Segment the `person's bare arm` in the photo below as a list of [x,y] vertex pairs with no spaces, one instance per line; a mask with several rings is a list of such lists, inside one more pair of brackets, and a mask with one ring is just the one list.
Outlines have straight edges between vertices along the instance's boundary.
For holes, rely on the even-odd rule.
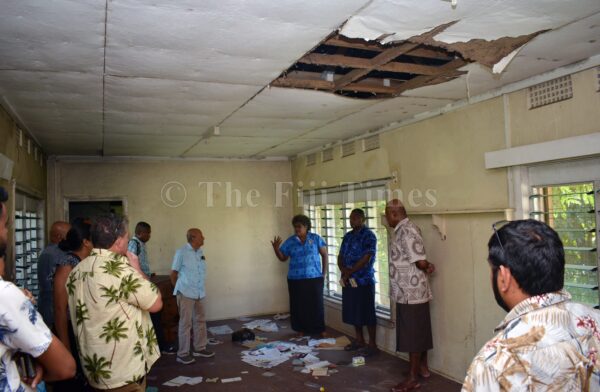
[[148,312],[152,313],[156,313],[160,311],[162,309],[163,305],[162,297],[160,292],[158,292],[158,297],[154,303],[149,309],[148,307]]
[[170,280],[174,288],[176,285],[176,283],[178,279],[178,271],[172,270],[170,274]]
[[56,336],[52,335],[52,340],[47,350],[36,359],[37,364],[41,366],[31,384],[34,388],[42,378],[46,381],[50,382],[69,379],[75,377],[76,367],[75,360],[71,354]]
[[281,237],[277,236],[276,236],[273,241],[271,241],[274,251],[278,259],[283,262],[287,261],[289,257],[284,255],[281,251],[280,248],[281,243],[282,245],[282,241]]
[[62,265],[57,267],[55,274],[54,281],[53,295],[54,297],[54,310],[56,334],[68,351],[71,351],[68,330],[68,319],[67,314],[68,294],[65,286],[69,275],[73,267],[68,265]]
[[324,246],[318,249],[321,256],[322,266],[322,274],[324,278],[326,276],[328,272],[328,267],[327,269],[328,263],[328,253],[327,248],[328,247]]

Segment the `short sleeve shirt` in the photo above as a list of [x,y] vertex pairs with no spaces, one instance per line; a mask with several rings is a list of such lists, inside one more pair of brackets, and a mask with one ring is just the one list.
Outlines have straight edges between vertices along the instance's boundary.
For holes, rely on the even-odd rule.
[[136,237],[133,237],[128,244],[128,250],[137,256],[139,260],[141,269],[147,276],[151,276],[151,272],[148,259],[145,243],[140,240]]
[[69,310],[74,331],[78,342],[79,354],[85,375],[93,388],[100,389],[113,389],[141,380],[160,356],[157,340],[148,310],[158,299],[158,289],[129,264],[126,257],[103,249],[94,249],[89,257],[80,262],[70,273],[66,283]]
[[374,267],[377,243],[377,239],[374,233],[368,227],[362,227],[358,232],[352,231],[345,234],[341,245],[339,254],[341,255],[344,266],[351,267],[367,254],[371,254],[369,261],[363,268],[352,274],[352,278],[356,280],[357,284],[361,286],[375,284],[374,271]]
[[474,359],[468,371],[462,388],[463,392],[538,391],[600,391],[600,311],[581,304],[572,302],[570,295],[565,290],[531,297],[522,301],[510,311],[502,322],[495,330],[496,336],[486,343]]
[[0,277],[0,391],[32,391],[27,385],[21,383],[17,367],[14,358],[15,353],[22,352],[37,358],[47,350],[52,340],[52,334],[31,302],[14,284],[4,281]]
[[419,304],[428,302],[432,299],[432,295],[429,282],[429,278],[425,272],[417,268],[416,262],[422,260],[426,260],[426,255],[423,241],[420,230],[414,223],[405,217],[394,229],[389,246],[390,292],[391,291],[391,299],[400,304]]
[[305,242],[303,244],[297,235],[292,235],[281,245],[280,250],[284,255],[290,257],[288,275],[288,279],[292,280],[318,278],[323,276],[321,259],[319,251],[321,247],[326,247],[325,241],[317,234],[308,231]]
[[171,270],[178,272],[178,276],[174,291],[175,296],[179,293],[188,298],[193,299],[200,299],[206,296],[205,288],[206,266],[205,257],[201,248],[194,250],[192,246],[188,243],[176,251],[173,261]]

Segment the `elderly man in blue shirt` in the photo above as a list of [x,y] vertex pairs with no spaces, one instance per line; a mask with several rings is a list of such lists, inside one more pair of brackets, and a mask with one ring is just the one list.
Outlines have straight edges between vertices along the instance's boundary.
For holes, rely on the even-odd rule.
[[[179,348],[177,355],[177,361],[183,364],[190,364],[195,362],[194,356],[210,358],[216,354],[206,349],[207,341],[207,332],[205,312],[205,287],[206,265],[204,254],[201,248],[205,242],[202,232],[195,227],[187,231],[187,244],[177,250],[172,264],[171,281],[175,288],[174,293],[177,297],[180,318],[178,334]],[[193,328],[193,350],[190,356],[190,333]]]
[[[344,235],[338,256],[338,266],[342,274],[341,280],[343,285],[342,294],[342,316],[343,322],[354,326],[356,334],[356,340],[345,347],[346,352],[360,349],[363,356],[367,356],[377,353],[376,338],[375,289],[374,268],[377,240],[375,234],[365,226],[365,212],[361,209],[353,209],[350,215],[350,224],[353,229]],[[367,346],[363,334],[363,326],[366,326],[369,334],[369,342]]]

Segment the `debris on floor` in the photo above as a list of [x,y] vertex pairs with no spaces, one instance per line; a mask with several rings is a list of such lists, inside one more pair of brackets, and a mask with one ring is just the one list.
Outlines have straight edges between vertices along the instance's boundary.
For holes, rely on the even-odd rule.
[[214,338],[210,338],[207,340],[207,344],[210,345],[218,345],[223,343],[223,341]]
[[272,377],[276,375],[275,373],[268,371],[266,373],[265,371],[262,375],[262,376],[267,377]]
[[211,334],[216,335],[226,335],[230,334],[234,332],[228,325],[223,325],[219,326],[216,326],[208,328],[208,330]]
[[163,384],[163,385],[168,386],[178,387],[185,384],[190,385],[196,385],[202,382],[203,381],[203,377],[195,377],[179,376],[164,383]]
[[275,320],[284,320],[290,317],[290,314],[288,313],[278,313],[272,318]]
[[238,382],[242,381],[242,378],[240,377],[235,377],[231,378],[221,379],[221,383],[227,383]]
[[217,383],[219,380],[219,378],[217,377],[213,378],[207,378],[205,381],[208,383]]
[[265,332],[276,332],[280,329],[279,328],[276,323],[271,320],[267,319],[260,319],[258,320],[254,320],[243,325],[243,327],[250,329],[254,329]]
[[361,356],[357,356],[352,358],[352,366],[356,367],[359,366],[365,365],[365,358]]

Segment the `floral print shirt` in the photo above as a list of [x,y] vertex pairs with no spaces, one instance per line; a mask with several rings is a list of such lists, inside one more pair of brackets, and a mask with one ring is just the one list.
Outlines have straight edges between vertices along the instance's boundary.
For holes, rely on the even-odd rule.
[[0,391],[33,391],[30,387],[21,382],[14,356],[18,352],[25,353],[37,358],[47,350],[52,340],[52,334],[31,302],[22,292],[19,288],[12,283],[4,281],[0,277]]
[[405,217],[393,230],[389,244],[389,262],[391,299],[397,303],[404,304],[419,304],[429,302],[432,298],[428,275],[417,267],[416,262],[427,259],[423,241],[420,230],[414,223]]
[[66,284],[70,317],[77,340],[81,362],[86,376],[92,387],[99,389],[111,389],[121,387],[141,380],[160,356],[156,336],[147,310],[154,304],[158,297],[158,291],[155,285],[143,278],[141,274],[130,265],[126,257],[104,249],[94,249],[89,257],[80,262],[70,273]]
[[521,302],[509,312],[503,321],[496,329],[497,335],[484,346],[474,359],[469,369],[462,388],[464,392],[479,391],[600,391],[600,377],[598,351],[600,347],[600,311],[581,304],[572,302],[570,295],[565,290],[531,297]]

